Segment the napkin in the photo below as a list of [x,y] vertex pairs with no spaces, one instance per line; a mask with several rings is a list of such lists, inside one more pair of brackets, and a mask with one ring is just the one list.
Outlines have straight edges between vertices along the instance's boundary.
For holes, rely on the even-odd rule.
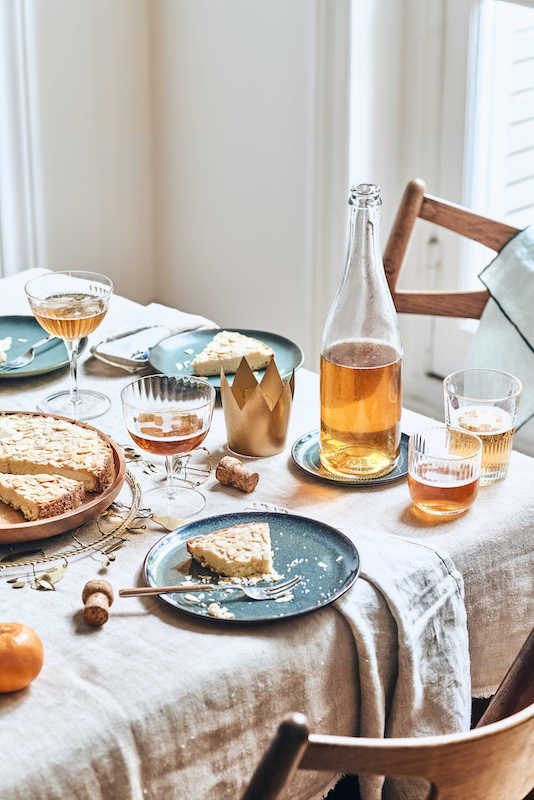
[[467,367],[500,369],[513,374],[521,380],[523,389],[520,401],[517,428],[526,423],[534,414],[534,225],[520,232],[508,242],[478,277],[490,292],[490,299],[486,305],[467,357]]
[[146,366],[148,349],[164,338],[179,333],[207,328],[216,328],[215,323],[204,317],[186,313],[158,303],[151,303],[139,311],[137,311],[129,329],[114,332],[96,344],[91,349],[92,354],[104,361],[127,371],[135,371]]

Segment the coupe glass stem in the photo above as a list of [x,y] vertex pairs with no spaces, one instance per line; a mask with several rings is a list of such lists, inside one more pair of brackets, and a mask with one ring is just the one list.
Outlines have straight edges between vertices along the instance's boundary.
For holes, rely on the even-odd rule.
[[73,340],[65,340],[65,344],[69,358],[70,364],[70,402],[75,406],[80,402],[78,380],[78,351],[79,339]]
[[174,471],[173,466],[173,457],[168,455],[165,457],[166,477],[166,483],[165,483],[167,494],[168,501],[172,501],[175,497],[176,493],[176,487]]

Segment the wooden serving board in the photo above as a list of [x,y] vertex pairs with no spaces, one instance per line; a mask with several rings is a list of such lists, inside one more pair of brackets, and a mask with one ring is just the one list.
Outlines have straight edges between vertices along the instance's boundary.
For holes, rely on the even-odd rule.
[[110,438],[93,426],[61,416],[36,412],[7,411],[3,414],[23,413],[32,416],[46,416],[65,421],[96,431],[100,437],[108,443],[112,449],[115,468],[115,476],[110,486],[101,493],[86,493],[86,501],[79,507],[64,514],[44,519],[29,522],[25,521],[21,513],[0,502],[0,544],[8,544],[48,538],[74,529],[95,518],[103,511],[109,507],[120,491],[124,482],[126,467],[125,459],[121,448]]

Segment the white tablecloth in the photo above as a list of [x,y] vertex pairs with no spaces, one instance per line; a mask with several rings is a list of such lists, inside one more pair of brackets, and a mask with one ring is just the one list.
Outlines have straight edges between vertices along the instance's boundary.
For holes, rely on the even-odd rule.
[[[341,615],[331,607],[301,619],[255,628],[255,633],[198,623],[178,615],[155,598],[117,601],[111,621],[101,630],[87,630],[80,622],[80,594],[83,584],[98,572],[98,565],[88,557],[70,566],[55,593],[12,589],[0,581],[0,619],[17,619],[32,625],[43,637],[47,659],[40,677],[26,692],[0,698],[0,745],[3,757],[0,791],[1,800],[34,798],[197,797],[234,798],[280,718],[290,709],[307,712],[316,731],[345,734],[355,733],[359,696],[353,638]],[[406,482],[381,490],[347,490],[306,478],[291,465],[288,449],[277,457],[255,461],[262,478],[252,497],[221,489],[213,479],[206,486],[206,514],[240,509],[252,500],[275,503],[355,532],[400,534],[449,553],[465,581],[474,695],[487,694],[495,687],[534,622],[533,460],[514,452],[508,480],[482,490],[474,508],[460,519],[428,527],[412,516]],[[81,364],[80,381],[105,391],[113,398],[112,409],[95,424],[120,442],[128,441],[118,401],[119,390],[131,378],[92,359]],[[27,380],[0,381],[0,403],[3,408],[34,410],[37,398],[69,380],[64,372]],[[318,423],[318,382],[316,374],[300,370],[287,444]],[[122,549],[106,575],[116,587],[137,584],[145,551],[162,533],[153,529]],[[27,313],[22,287],[26,275],[0,282],[0,314]],[[115,297],[111,310],[93,339],[130,325],[140,306]],[[293,784],[293,798],[307,799],[319,792],[327,778],[302,773]],[[224,452],[225,434],[221,408],[217,408],[207,443],[215,460]],[[402,429],[408,432],[428,425],[428,420],[406,410]],[[175,742],[172,758],[164,742]]]

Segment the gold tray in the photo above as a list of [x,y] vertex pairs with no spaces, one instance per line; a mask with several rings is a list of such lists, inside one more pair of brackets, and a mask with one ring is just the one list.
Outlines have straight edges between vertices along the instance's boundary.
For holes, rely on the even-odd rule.
[[112,448],[115,470],[115,476],[110,486],[98,494],[87,494],[87,500],[79,507],[60,515],[34,521],[25,521],[21,513],[0,502],[0,544],[8,544],[47,538],[60,534],[78,527],[89,521],[98,517],[100,513],[109,507],[120,491],[124,482],[126,467],[125,459],[121,448],[110,438],[93,426],[61,416],[36,412],[7,411],[3,414],[26,414],[30,416],[44,416],[67,421],[95,431]]

